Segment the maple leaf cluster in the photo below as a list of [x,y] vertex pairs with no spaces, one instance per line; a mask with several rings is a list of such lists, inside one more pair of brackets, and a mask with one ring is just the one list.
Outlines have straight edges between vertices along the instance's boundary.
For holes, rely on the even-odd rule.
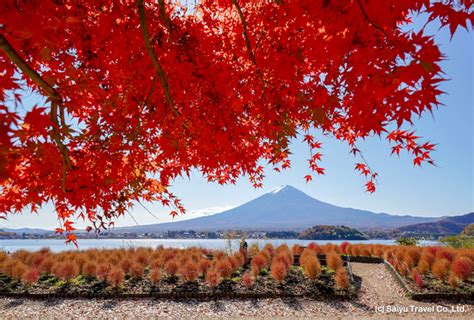
[[[177,1],[160,0],[148,1],[70,1],[62,0],[24,1],[4,0],[0,9],[0,214],[17,213],[29,207],[34,211],[46,202],[53,202],[62,224],[59,232],[74,231],[73,220],[81,216],[98,229],[107,227],[109,222],[122,215],[137,201],[158,201],[172,208],[173,215],[184,213],[184,207],[168,189],[176,177],[198,170],[210,181],[234,184],[240,176],[247,176],[256,187],[262,186],[265,161],[278,170],[289,168],[290,140],[301,134],[311,150],[310,170],[322,175],[320,144],[311,134],[314,130],[348,143],[355,156],[359,154],[356,141],[372,135],[384,136],[394,145],[394,154],[406,150],[414,155],[416,165],[429,160],[433,144],[418,144],[416,135],[401,126],[411,123],[412,117],[438,106],[439,85],[443,80],[439,64],[443,56],[433,38],[422,29],[416,32],[410,31],[411,17],[425,11],[429,21],[436,20],[454,32],[461,26],[466,28],[474,19],[471,1],[321,0],[287,0],[265,1],[233,0],[201,0],[191,7]],[[45,96],[46,102],[24,111],[20,106],[31,90]],[[365,163],[355,168],[368,177],[367,191],[374,191],[374,174]]]

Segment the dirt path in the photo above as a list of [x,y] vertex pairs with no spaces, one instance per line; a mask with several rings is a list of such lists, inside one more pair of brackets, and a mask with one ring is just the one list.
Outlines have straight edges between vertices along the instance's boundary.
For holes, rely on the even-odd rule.
[[[355,276],[359,276],[362,280],[362,283],[359,294],[359,302],[373,307],[375,301],[377,305],[412,305],[417,302],[410,299],[404,295],[404,291],[394,279],[383,264],[372,264],[352,263],[352,271]],[[421,306],[426,304],[420,303]]]
[[400,315],[404,316],[439,319],[444,317],[449,318],[474,318],[474,306],[470,304],[447,302],[440,302],[434,303],[414,301],[407,297],[402,289],[383,264],[372,264],[352,263],[352,270],[353,274],[361,278],[362,282],[357,301],[361,307],[365,307],[371,313],[380,316],[389,316]]
[[[201,302],[193,300],[185,301],[170,301],[147,299],[135,300],[58,300],[38,301],[23,299],[0,298],[0,318],[141,318],[154,318],[158,317],[173,318],[188,318],[219,317],[223,318],[236,317],[249,317],[260,318],[279,317],[290,318],[301,317],[341,319],[354,318],[363,318],[386,319],[400,316],[409,319],[415,318],[434,319],[474,319],[474,305],[443,303],[424,303],[413,301],[404,296],[403,292],[383,265],[353,263],[352,267],[354,275],[362,279],[359,298],[353,301],[316,301],[308,299],[286,299],[234,300],[211,301]],[[452,312],[452,308],[459,308],[459,312]],[[425,309],[416,311],[416,307]]]

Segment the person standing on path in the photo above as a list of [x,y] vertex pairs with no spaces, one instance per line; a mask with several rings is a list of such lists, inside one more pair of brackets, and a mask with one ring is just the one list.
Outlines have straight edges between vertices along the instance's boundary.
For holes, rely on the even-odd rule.
[[246,264],[249,262],[248,255],[248,245],[244,238],[242,236],[240,243],[239,252],[243,254],[244,255]]

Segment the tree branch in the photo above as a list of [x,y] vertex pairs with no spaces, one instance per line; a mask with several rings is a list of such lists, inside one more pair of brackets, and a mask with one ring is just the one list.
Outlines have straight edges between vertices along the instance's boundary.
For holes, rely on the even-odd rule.
[[248,53],[251,60],[257,69],[257,72],[260,79],[264,82],[263,79],[261,72],[257,64],[254,53],[251,46],[248,34],[248,25],[244,15],[240,6],[238,2],[238,0],[231,0],[235,7],[238,12],[243,28],[243,35]]
[[360,8],[365,18],[369,23],[370,24],[375,28],[384,34],[387,39],[388,37],[388,36],[384,29],[379,26],[371,20],[364,8],[362,4],[361,0],[357,0]]
[[168,104],[172,109],[175,115],[179,115],[179,112],[176,110],[175,105],[170,93],[169,87],[164,70],[160,64],[151,44],[148,29],[146,22],[145,8],[142,0],[137,0],[138,11],[140,23],[145,43],[145,46],[160,79],[162,85],[166,100]]
[[368,162],[365,158],[362,152],[357,146],[354,142],[352,152],[354,153],[354,157],[357,152],[358,152],[362,160],[367,167],[370,171],[372,176],[372,178],[378,185],[377,174],[370,166]]
[[256,43],[255,48],[254,52],[255,50],[255,53],[258,49],[261,42],[261,41],[266,34],[265,30],[262,30],[259,38]]
[[145,100],[144,105],[146,107],[148,106],[153,92],[154,90],[154,88],[159,76],[157,72],[153,78],[152,83],[150,87],[149,91]]
[[166,13],[165,5],[165,1],[163,0],[158,0],[159,9],[159,13],[161,18],[166,26],[168,30],[169,36],[169,40],[171,41],[173,25],[171,20]]
[[11,61],[26,75],[30,78],[41,88],[47,93],[51,100],[59,101],[60,99],[59,95],[56,90],[49,85],[46,81],[21,58],[18,54],[3,35],[0,35],[0,47]]
[[50,117],[53,124],[52,137],[56,144],[60,152],[63,156],[64,164],[70,169],[72,169],[71,160],[70,162],[69,152],[68,148],[64,145],[61,139],[60,126],[58,119],[58,106],[59,102],[56,100],[52,100],[51,103]]
[[[63,163],[65,167],[72,169],[71,161],[69,155],[69,151],[62,141],[61,137],[60,126],[58,118],[58,106],[60,109],[61,122],[64,127],[65,123],[64,116],[64,111],[61,105],[61,98],[57,91],[49,84],[33,69],[26,62],[13,48],[6,38],[2,35],[0,35],[0,48],[11,61],[27,76],[31,79],[42,89],[46,92],[51,102],[50,117],[53,123],[53,127],[51,135],[57,146],[63,158]],[[64,167],[63,178],[63,188],[64,190],[65,178],[65,169]]]

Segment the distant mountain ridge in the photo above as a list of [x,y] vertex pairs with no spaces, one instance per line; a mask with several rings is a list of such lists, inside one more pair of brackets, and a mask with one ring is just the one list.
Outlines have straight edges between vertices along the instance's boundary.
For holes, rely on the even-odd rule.
[[[280,186],[263,195],[240,206],[215,214],[182,221],[138,226],[122,227],[106,230],[117,234],[126,233],[147,234],[160,233],[168,231],[185,231],[189,230],[202,231],[223,231],[227,230],[260,231],[289,231],[300,232],[315,225],[345,226],[358,229],[364,232],[368,230],[380,230],[395,231],[401,233],[412,233],[416,236],[418,231],[424,234],[459,234],[467,224],[474,223],[474,213],[459,216],[431,217],[424,217],[392,215],[384,213],[374,213],[369,211],[350,208],[343,208],[320,201],[291,186]],[[1,228],[6,232],[13,232],[19,234],[36,234],[43,235],[55,232],[51,230],[24,228],[19,229]],[[85,232],[78,230],[78,234]]]
[[406,233],[411,233],[419,235],[447,235],[458,234],[462,232],[467,225],[474,223],[474,211],[465,215],[452,217],[444,217],[437,221],[425,223],[421,223],[405,226],[400,227],[394,230]]
[[54,230],[50,230],[35,228],[20,228],[16,229],[10,228],[1,228],[6,232],[11,232],[19,234],[24,234],[22,233],[29,234],[39,234],[44,235],[42,234],[47,234],[51,233],[52,234],[56,232]]
[[390,215],[385,213],[374,213],[369,211],[335,206],[315,199],[301,191],[291,186],[281,186],[255,199],[229,210],[209,216],[196,218],[184,221],[138,226],[117,228],[111,232],[120,233],[157,233],[169,231],[191,230],[200,231],[234,230],[301,231],[314,225],[345,225],[352,228],[395,228],[412,224],[433,222],[441,218]]

